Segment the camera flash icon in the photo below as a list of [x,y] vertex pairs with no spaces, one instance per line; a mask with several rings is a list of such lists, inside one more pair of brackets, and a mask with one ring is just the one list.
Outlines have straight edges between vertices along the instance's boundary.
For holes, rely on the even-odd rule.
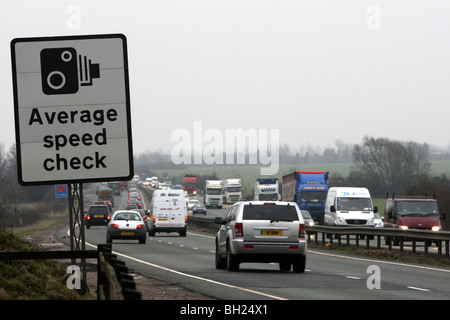
[[79,86],[93,86],[93,78],[100,78],[100,71],[98,63],[94,63],[85,56],[78,55],[75,49],[71,47],[65,48],[51,48],[43,49],[40,54],[41,64],[41,73],[42,89],[44,93],[48,95],[63,94],[73,94],[79,91]]

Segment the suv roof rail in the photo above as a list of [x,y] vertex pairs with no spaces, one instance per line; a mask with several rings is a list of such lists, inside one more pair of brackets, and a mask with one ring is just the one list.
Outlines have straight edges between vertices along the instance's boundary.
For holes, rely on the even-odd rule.
[[[397,197],[398,198],[415,199],[436,199],[436,197],[434,193],[433,196],[429,196],[428,194],[423,195],[425,196],[421,196],[403,195],[397,195],[394,193],[393,193],[391,198],[393,199]],[[387,198],[389,198],[389,192],[387,192],[386,197]]]

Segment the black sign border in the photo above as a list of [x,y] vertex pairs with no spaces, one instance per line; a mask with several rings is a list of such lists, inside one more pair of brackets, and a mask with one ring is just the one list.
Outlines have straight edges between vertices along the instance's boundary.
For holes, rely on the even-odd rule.
[[[117,33],[113,34],[76,35],[66,36],[31,37],[27,38],[16,38],[12,40],[10,44],[11,50],[12,76],[13,84],[14,114],[15,119],[16,151],[17,167],[18,181],[20,185],[25,186],[41,185],[64,184],[75,183],[96,182],[119,181],[127,181],[132,179],[134,175],[134,164],[131,119],[131,112],[128,64],[127,39],[124,34]],[[19,112],[17,78],[16,51],[14,46],[18,43],[28,42],[59,41],[82,40],[109,39],[113,38],[121,38],[123,47],[123,57],[125,88],[127,133],[128,135],[128,152],[129,174],[126,176],[118,176],[97,178],[77,179],[50,180],[36,181],[24,181],[22,175],[22,160],[20,134],[19,119]]]

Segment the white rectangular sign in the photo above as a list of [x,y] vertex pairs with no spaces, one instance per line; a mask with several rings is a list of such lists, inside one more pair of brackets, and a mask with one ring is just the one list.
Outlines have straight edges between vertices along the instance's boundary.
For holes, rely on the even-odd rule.
[[19,183],[23,185],[51,184],[119,180],[130,180],[133,175],[133,159],[131,129],[131,119],[126,38],[123,34],[105,35],[26,38],[14,39],[11,43],[18,173]]

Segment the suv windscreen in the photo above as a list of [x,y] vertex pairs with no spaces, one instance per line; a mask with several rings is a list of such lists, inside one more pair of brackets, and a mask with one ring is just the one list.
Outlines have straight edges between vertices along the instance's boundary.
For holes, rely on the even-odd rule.
[[243,220],[268,220],[291,221],[297,221],[299,220],[296,208],[294,206],[282,205],[273,205],[269,204],[265,205],[249,205],[244,205],[243,216]]

